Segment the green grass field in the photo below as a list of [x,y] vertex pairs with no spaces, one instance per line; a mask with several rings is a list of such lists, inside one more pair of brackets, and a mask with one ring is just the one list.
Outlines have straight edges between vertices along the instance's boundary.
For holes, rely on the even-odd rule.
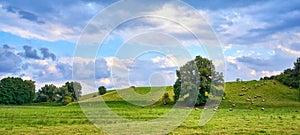
[[[247,82],[232,82],[226,83],[226,95],[219,108],[211,120],[205,126],[199,127],[199,120],[201,116],[202,108],[193,110],[186,120],[177,128],[169,134],[284,134],[293,135],[300,134],[300,112],[299,91],[283,85],[275,81],[251,81]],[[85,116],[77,102],[67,106],[61,106],[58,104],[48,104],[37,104],[17,106],[0,105],[0,134],[88,134],[105,134],[93,125]],[[119,97],[116,91],[111,91],[102,96],[106,103],[113,111],[124,118],[140,121],[150,120],[160,117],[171,109],[172,105],[162,105],[161,101],[149,106],[143,108],[138,106],[132,105],[126,102]],[[98,100],[99,96],[93,97],[94,93],[82,97],[80,102],[86,103]],[[151,89],[144,87],[134,88],[139,93],[144,94]],[[172,87],[167,87],[166,91],[173,97]],[[253,104],[246,99],[250,97]],[[260,110],[263,106],[264,110]],[[232,111],[228,110],[232,107]]]

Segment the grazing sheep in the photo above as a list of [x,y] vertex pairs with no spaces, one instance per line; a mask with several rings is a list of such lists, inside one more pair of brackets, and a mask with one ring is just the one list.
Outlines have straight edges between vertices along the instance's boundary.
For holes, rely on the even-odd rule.
[[233,108],[229,108],[229,111],[233,111]]
[[232,104],[232,107],[235,107],[235,104]]
[[264,111],[264,107],[262,107],[261,110]]
[[250,110],[253,110],[252,106],[251,108],[250,106]]
[[195,110],[198,111],[200,109],[196,107]]
[[262,102],[265,102],[265,99],[262,99]]
[[256,97],[260,97],[261,98],[263,96],[256,94]]
[[254,96],[254,98],[257,98],[257,96]]
[[240,93],[239,96],[244,96],[246,94],[244,93]]

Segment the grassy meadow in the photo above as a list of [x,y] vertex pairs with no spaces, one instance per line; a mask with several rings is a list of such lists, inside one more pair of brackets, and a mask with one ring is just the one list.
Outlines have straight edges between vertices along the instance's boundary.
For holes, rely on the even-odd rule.
[[[300,112],[299,91],[288,87],[276,81],[267,81],[226,82],[226,95],[212,119],[204,126],[200,127],[199,122],[203,108],[195,109],[181,125],[169,134],[277,134],[300,135]],[[74,103],[67,106],[62,106],[59,104],[34,104],[17,106],[9,105],[0,105],[0,134],[23,134],[27,135],[38,134],[106,134],[92,124],[85,116],[78,103]],[[143,107],[132,105],[122,100],[116,91],[110,91],[102,96],[108,106],[118,115],[128,119],[144,121],[158,118],[167,112],[172,108],[172,104],[163,106],[161,101],[156,102],[155,104]],[[90,94],[82,97],[80,102],[91,102],[101,97]],[[134,89],[138,93],[145,94],[151,89],[147,87],[138,87]],[[172,98],[173,94],[172,87],[167,87],[166,90]],[[251,97],[251,101],[247,100]]]

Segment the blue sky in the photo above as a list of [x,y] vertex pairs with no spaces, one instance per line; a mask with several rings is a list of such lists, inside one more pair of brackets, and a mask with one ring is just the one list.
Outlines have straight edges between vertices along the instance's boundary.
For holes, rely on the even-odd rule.
[[[110,88],[116,87],[113,79],[114,73],[123,72],[130,73],[125,77],[130,81],[124,82],[123,77],[117,79],[118,85],[122,86],[131,85],[151,85],[152,77],[161,74],[165,77],[160,81],[154,81],[155,85],[171,85],[176,78],[175,71],[187,58],[179,62],[173,55],[163,52],[151,52],[133,55],[134,51],[144,47],[148,42],[153,46],[147,49],[160,48],[162,44],[169,45],[180,44],[184,47],[176,50],[185,50],[192,57],[199,55],[209,57],[204,47],[196,43],[189,34],[174,23],[167,20],[148,18],[141,18],[126,22],[116,27],[106,39],[97,53],[97,57],[93,59],[73,57],[76,50],[76,45],[80,38],[82,32],[97,33],[100,28],[84,29],[87,25],[91,25],[91,19],[116,1],[95,1],[91,0],[83,1],[68,0],[64,1],[57,0],[47,1],[30,0],[22,1],[0,1],[0,78],[11,76],[17,76],[27,79],[35,79],[38,88],[47,83],[62,84],[66,81],[72,80],[72,74],[81,74],[94,77],[97,85],[104,85]],[[219,1],[207,1],[185,0],[193,9],[203,16],[221,43],[224,55],[223,59],[226,66],[222,65],[225,70],[225,81],[232,81],[238,78],[245,80],[259,79],[260,77],[278,74],[285,69],[293,66],[293,62],[300,56],[300,1],[282,1],[278,0],[262,1],[247,1],[241,0]],[[149,12],[167,14],[171,17],[177,17],[181,14],[186,13],[182,20],[187,20],[191,25],[190,29],[200,31],[201,23],[196,20],[194,14],[187,9],[172,5],[167,2],[151,1],[157,7],[150,10],[150,6],[136,7],[129,2],[128,7],[131,11],[114,10],[111,14],[112,19],[118,15],[130,16],[131,13],[147,8]],[[87,67],[96,67],[95,76],[91,73]],[[122,46],[131,46],[124,52],[119,51]],[[162,33],[171,33],[172,37],[164,37]],[[73,65],[74,59],[83,63]],[[77,66],[77,71],[73,72],[73,66]],[[160,32],[161,34],[151,34],[151,32]],[[144,32],[144,36],[135,35]],[[218,61],[214,61],[218,67]]]

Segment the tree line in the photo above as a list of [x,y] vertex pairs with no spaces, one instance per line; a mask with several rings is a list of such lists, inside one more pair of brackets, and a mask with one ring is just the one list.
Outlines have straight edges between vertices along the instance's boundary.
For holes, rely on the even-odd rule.
[[294,62],[294,67],[292,68],[285,69],[281,74],[268,77],[264,77],[260,79],[262,80],[272,80],[274,79],[290,87],[297,88],[299,88],[300,90],[300,58],[297,58],[296,62]]
[[16,77],[5,77],[7,78],[3,78],[0,82],[0,104],[18,104],[18,105],[31,103],[33,102],[37,103],[42,102],[55,102],[60,103],[64,105],[66,105],[74,101],[78,101],[80,96],[81,96],[81,84],[78,82],[66,82],[63,86],[59,87],[54,86],[56,85],[51,84],[47,84],[41,88],[36,92],[35,89],[35,81],[29,80],[24,80],[20,78]]
[[[22,104],[39,103],[43,102],[54,103],[61,103],[59,104],[65,105],[69,104],[69,103],[78,101],[82,93],[82,87],[80,83],[78,82],[66,82],[63,86],[59,87],[58,87],[53,84],[46,84],[37,91],[35,89],[35,81],[29,80],[23,80],[22,78],[16,77],[7,77],[0,80],[0,104],[16,104],[20,105]],[[103,85],[98,88],[98,95],[102,95],[106,93],[106,89]]]

